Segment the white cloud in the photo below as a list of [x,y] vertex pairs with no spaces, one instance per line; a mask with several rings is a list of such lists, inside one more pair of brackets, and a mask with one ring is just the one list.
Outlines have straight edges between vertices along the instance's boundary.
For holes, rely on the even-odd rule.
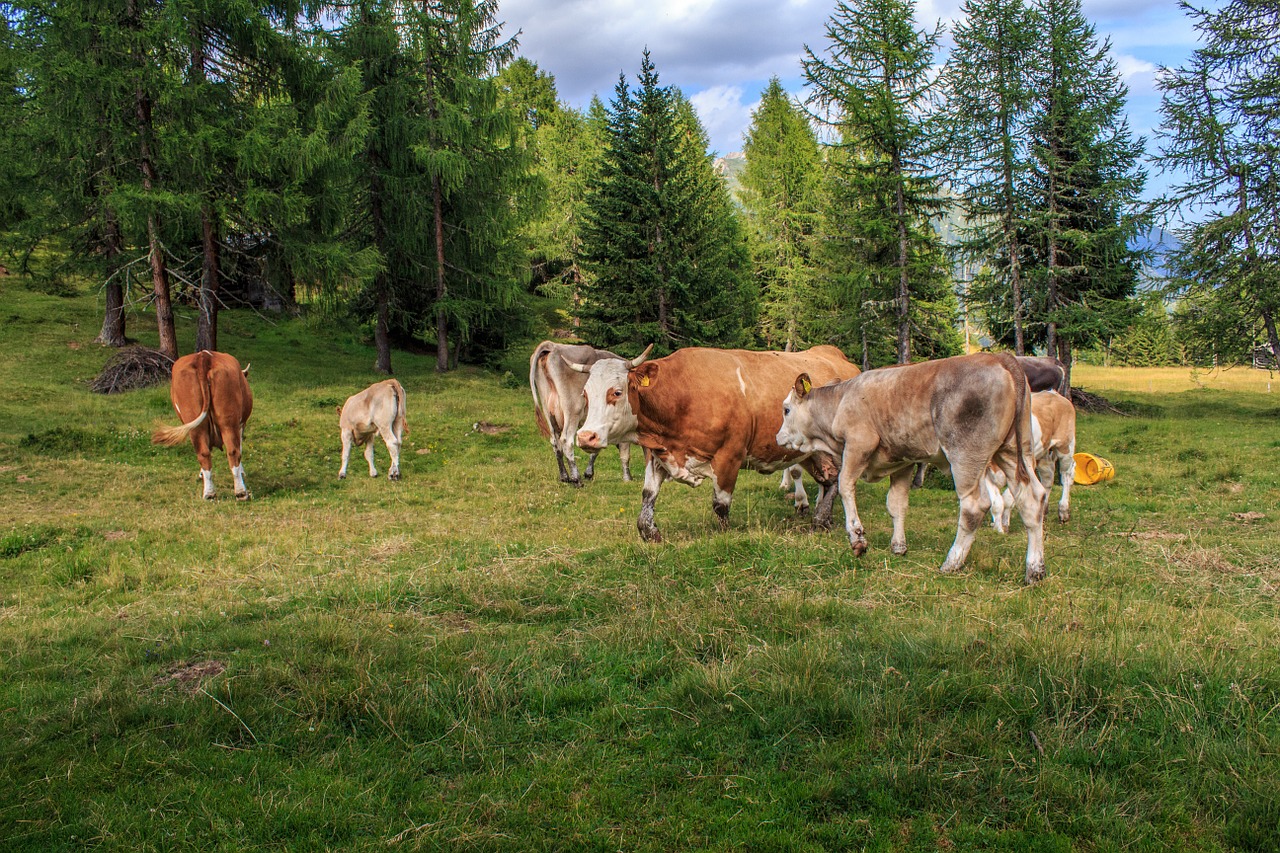
[[[742,136],[749,127],[752,113],[758,104],[758,99],[752,103],[744,103],[744,90],[737,86],[714,86],[688,96],[690,101],[696,110],[713,143],[712,148],[722,155],[741,150]],[[721,148],[726,142],[729,147]]]

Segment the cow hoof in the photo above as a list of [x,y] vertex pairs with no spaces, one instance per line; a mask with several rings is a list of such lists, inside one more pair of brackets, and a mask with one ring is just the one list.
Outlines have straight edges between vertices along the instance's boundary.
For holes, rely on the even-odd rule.
[[795,509],[795,513],[797,517],[808,517],[810,508],[807,506],[797,506]]
[[963,564],[959,563],[954,563],[947,561],[940,567],[939,571],[944,574],[951,574],[959,571]]
[[1034,585],[1045,579],[1047,574],[1044,564],[1040,563],[1041,564],[1029,565],[1026,570],[1025,581],[1027,585]]
[[402,478],[399,472],[393,472],[389,474],[389,479],[394,481],[398,481]]
[[370,477],[373,478],[377,478],[379,473],[375,471],[370,473]]
[[593,480],[594,476],[594,471],[587,471],[582,475],[582,479],[589,482]]
[[247,491],[235,494],[238,501],[246,501],[251,498],[251,494]]
[[644,529],[640,529],[640,533],[642,540],[648,543],[660,543],[663,541],[660,533],[657,528]]
[[1070,520],[1070,512],[1060,510],[1058,515],[1060,523],[1068,523]]
[[904,556],[908,551],[906,543],[891,543],[891,550],[894,555],[899,556]]
[[215,493],[207,493],[202,496],[204,500],[211,501],[215,499]]
[[338,476],[340,480],[345,480],[346,478],[346,473],[344,472],[340,472]]
[[868,548],[868,543],[864,538],[851,542],[851,549],[856,557],[860,557],[864,555]]

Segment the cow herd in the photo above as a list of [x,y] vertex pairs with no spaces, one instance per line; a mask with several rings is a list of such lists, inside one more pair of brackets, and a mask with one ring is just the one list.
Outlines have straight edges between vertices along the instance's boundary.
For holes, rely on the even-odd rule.
[[[538,426],[554,451],[561,481],[576,486],[592,478],[597,454],[610,444],[619,448],[624,480],[630,480],[630,448],[638,443],[646,461],[637,529],[646,542],[662,541],[654,516],[659,489],[667,479],[692,486],[711,480],[713,511],[725,527],[739,471],[784,472],[783,488],[793,489],[797,512],[810,508],[802,477],[805,472],[819,485],[813,525],[830,528],[836,493],[842,498],[850,547],[860,557],[869,546],[856,506],[857,481],[891,480],[886,503],[893,523],[892,552],[906,554],[905,517],[916,466],[930,464],[950,472],[960,506],[956,538],[940,570],[959,570],[988,511],[997,530],[1006,532],[1015,506],[1027,532],[1026,583],[1044,578],[1043,524],[1054,467],[1061,472],[1060,522],[1068,520],[1076,412],[1064,396],[1063,368],[1056,360],[981,353],[862,372],[835,347],[819,346],[800,352],[767,352],[688,347],[649,361],[650,348],[631,360],[603,349],[544,341],[530,355],[530,385]],[[172,446],[190,435],[199,460],[204,498],[214,497],[210,448],[226,447],[238,499],[248,498],[239,451],[244,426],[253,406],[245,369],[230,355],[203,351],[175,362],[170,396],[183,425],[156,430],[152,440]],[[391,454],[390,478],[398,480],[400,451],[406,426],[404,388],[392,378],[351,396],[339,411],[342,457],[339,477],[346,477],[351,444],[364,445],[370,476],[377,476],[372,441],[380,435]],[[588,453],[587,467],[579,472],[574,447]]]

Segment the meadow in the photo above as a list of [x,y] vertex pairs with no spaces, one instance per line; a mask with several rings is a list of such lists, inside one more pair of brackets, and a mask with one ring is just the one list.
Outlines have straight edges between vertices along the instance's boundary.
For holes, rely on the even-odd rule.
[[[534,426],[526,365],[436,375],[431,354],[394,353],[396,371],[408,394],[409,427],[400,482],[366,476],[362,458],[340,482],[336,406],[376,377],[372,347],[355,331],[300,318],[224,312],[219,344],[251,367],[255,406],[243,458],[252,501],[236,502],[224,458],[215,458],[216,501],[201,501],[193,452],[152,446],[151,429],[176,422],[165,387],[100,397],[86,388],[110,354],[92,342],[101,322],[96,294],[47,295],[10,276],[0,288],[0,850],[465,850],[1274,851],[1280,848],[1280,403],[1265,372],[1078,368],[1076,383],[1125,407],[1128,416],[1080,414],[1077,446],[1114,462],[1115,480],[1074,490],[1070,524],[1047,523],[1048,580],[1023,586],[1024,535],[981,531],[962,573],[936,572],[955,533],[956,496],[937,474],[911,496],[907,556],[891,556],[883,482],[858,487],[872,550],[854,559],[842,530],[811,532],[770,476],[743,474],[724,533],[715,526],[710,488],[663,487],[656,510],[665,543],[642,545],[635,528],[641,485],[621,481],[616,451],[600,455],[595,481],[578,491],[556,481],[554,457]],[[155,344],[149,316],[133,316],[129,334]],[[195,332],[187,310],[179,344],[189,350]]]

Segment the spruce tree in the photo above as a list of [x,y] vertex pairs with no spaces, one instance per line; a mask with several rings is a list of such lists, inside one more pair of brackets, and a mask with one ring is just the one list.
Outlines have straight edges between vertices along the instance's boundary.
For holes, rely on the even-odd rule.
[[746,135],[744,150],[747,162],[742,172],[739,195],[744,206],[755,275],[760,295],[760,332],[766,346],[790,351],[811,343],[801,335],[814,301],[816,254],[822,162],[817,137],[802,110],[789,97],[775,76],[764,92]]
[[914,3],[910,0],[868,0],[854,4],[839,2],[827,25],[827,50],[823,58],[806,45],[804,67],[809,102],[819,117],[840,133],[832,145],[847,150],[848,156],[831,160],[849,172],[841,177],[844,189],[853,193],[863,220],[859,235],[847,235],[853,240],[874,242],[861,254],[876,266],[867,277],[878,286],[892,286],[896,327],[896,358],[901,364],[911,361],[912,311],[912,270],[925,258],[937,256],[936,247],[928,245],[932,231],[927,225],[942,207],[932,161],[936,145],[928,126],[931,98],[932,65],[940,30],[917,31],[914,24]]
[[745,244],[722,178],[714,173],[706,148],[706,137],[689,103],[677,92],[661,86],[647,50],[642,59],[638,91],[633,95],[624,74],[620,76],[608,115],[607,140],[600,162],[599,178],[588,196],[583,232],[584,256],[589,277],[583,289],[583,336],[599,346],[656,344],[661,351],[696,345],[738,346],[745,342],[745,330],[754,322],[752,293],[744,281],[746,274]]
[[1280,166],[1275,143],[1280,134],[1280,76],[1280,7],[1273,3],[1232,0],[1214,11],[1181,3],[1204,42],[1182,68],[1163,69],[1157,83],[1162,92],[1159,165],[1179,175],[1181,180],[1162,202],[1165,212],[1178,212],[1185,218],[1177,233],[1182,245],[1173,258],[1175,275],[1170,290],[1187,304],[1179,314],[1181,328],[1192,335],[1190,340],[1214,358],[1244,358],[1253,346],[1257,332],[1280,364],[1280,217]]
[[1097,40],[1096,31],[1080,10],[1080,0],[1041,0],[1038,7],[1045,57],[1036,90],[1032,130],[1031,224],[1027,240],[1038,291],[1032,306],[1038,341],[1070,367],[1073,348],[1085,347],[1127,325],[1135,307],[1128,300],[1135,290],[1141,257],[1128,246],[1143,223],[1138,201],[1146,178],[1139,165],[1144,143],[1132,137],[1125,114],[1126,91],[1111,55],[1109,42]]
[[965,220],[958,249],[965,263],[987,270],[983,278],[986,288],[1007,291],[1011,307],[1015,353],[1025,354],[1024,318],[1026,293],[1021,266],[1023,250],[1020,239],[1028,221],[1024,201],[1030,168],[1030,119],[1039,46],[1034,18],[1023,0],[967,0],[961,10],[964,17],[954,32],[954,45],[941,77],[946,103],[939,129],[946,141],[947,160],[955,167],[953,182],[960,187],[960,203]]

